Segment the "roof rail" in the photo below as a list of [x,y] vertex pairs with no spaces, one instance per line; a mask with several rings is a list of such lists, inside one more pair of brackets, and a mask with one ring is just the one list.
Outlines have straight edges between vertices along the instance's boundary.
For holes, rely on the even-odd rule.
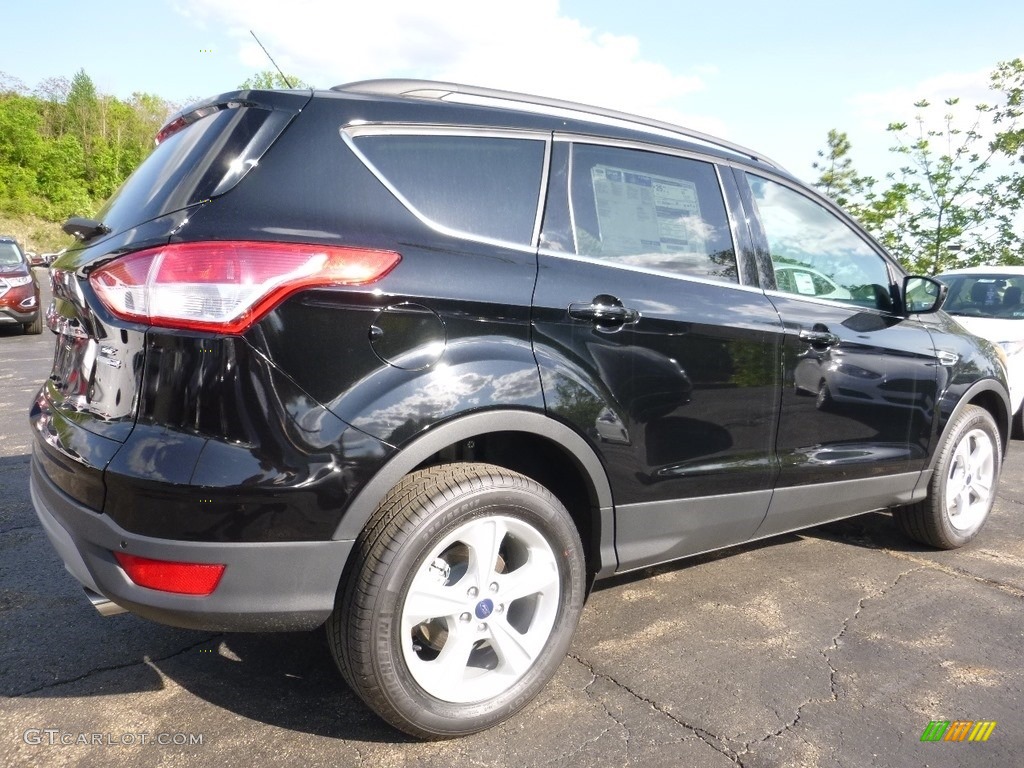
[[652,130],[697,141],[782,170],[781,166],[764,155],[741,145],[698,131],[667,122],[638,116],[624,112],[558,99],[502,90],[447,82],[413,79],[372,79],[334,86],[331,91],[372,94],[452,101],[470,104],[522,109],[541,107],[544,113],[562,112],[578,118],[603,118],[604,122],[626,123],[629,127]]

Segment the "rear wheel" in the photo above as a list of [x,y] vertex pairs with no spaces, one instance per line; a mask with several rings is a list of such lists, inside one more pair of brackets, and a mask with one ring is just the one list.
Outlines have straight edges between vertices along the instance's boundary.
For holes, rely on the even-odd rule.
[[346,585],[327,624],[329,643],[342,675],[365,702],[393,726],[417,737],[454,737],[483,730],[515,714],[543,688],[565,657],[581,611],[585,589],[585,567],[579,535],[567,511],[549,491],[525,476],[486,464],[452,464],[410,474],[383,499],[357,543]]
[[930,483],[928,497],[921,502],[894,510],[895,519],[905,533],[917,541],[942,549],[953,549],[964,545],[976,536],[986,521],[994,502],[1001,465],[1001,441],[994,419],[985,409],[968,405],[956,419],[939,454]]

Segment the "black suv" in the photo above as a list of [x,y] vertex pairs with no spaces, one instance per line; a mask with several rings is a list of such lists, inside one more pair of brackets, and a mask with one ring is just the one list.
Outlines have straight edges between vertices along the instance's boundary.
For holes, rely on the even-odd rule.
[[910,536],[938,547],[958,547],[976,535],[992,507],[1010,423],[1004,367],[991,345],[969,335],[939,310],[945,288],[929,278],[910,277],[844,213],[758,153],[693,131],[616,112],[505,92],[423,81],[371,81],[320,91],[236,91],[190,107],[161,130],[156,149],[94,220],[73,219],[64,226],[83,242],[56,261],[48,325],[57,335],[53,370],[33,405],[32,496],[39,518],[68,568],[103,612],[126,610],[168,624],[202,629],[264,631],[325,627],[338,666],[351,687],[386,720],[413,735],[444,738],[480,730],[514,714],[542,688],[563,660],[592,580],[869,511],[890,508]]

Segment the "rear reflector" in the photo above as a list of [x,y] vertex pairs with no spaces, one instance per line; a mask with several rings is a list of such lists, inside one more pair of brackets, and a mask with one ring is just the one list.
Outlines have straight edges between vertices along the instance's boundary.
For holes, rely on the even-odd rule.
[[204,596],[211,594],[217,587],[226,567],[222,564],[188,563],[157,560],[128,554],[121,552],[114,552],[115,557],[130,579],[137,585],[156,590],[180,594]]
[[343,285],[363,285],[380,279],[398,264],[401,255],[390,251],[281,242],[216,241],[180,243],[134,252],[109,262],[91,273],[90,282],[105,307],[119,318],[163,327],[226,333],[242,333],[288,296],[302,289]]

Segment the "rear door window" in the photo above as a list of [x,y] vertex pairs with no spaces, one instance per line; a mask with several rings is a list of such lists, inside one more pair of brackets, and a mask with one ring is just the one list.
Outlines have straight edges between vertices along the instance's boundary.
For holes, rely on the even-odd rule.
[[716,171],[712,164],[687,158],[639,150],[579,143],[573,147],[570,189],[572,228],[576,253],[621,265],[732,282],[738,281],[735,255],[724,200]]
[[539,138],[518,138],[481,135],[403,134],[376,135],[372,134],[353,136],[356,148],[365,161],[415,215],[429,223],[462,234],[522,245],[530,245],[534,242],[547,143]]

